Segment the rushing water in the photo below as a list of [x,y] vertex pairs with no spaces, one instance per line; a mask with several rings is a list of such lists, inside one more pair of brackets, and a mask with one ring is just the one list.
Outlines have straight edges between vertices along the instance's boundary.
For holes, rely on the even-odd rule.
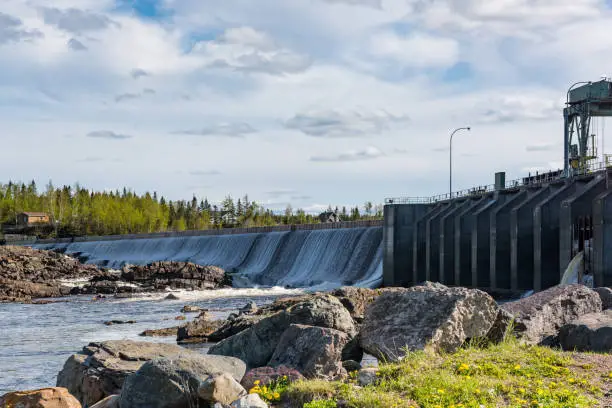
[[[259,305],[272,302],[277,296],[298,295],[303,290],[276,288],[267,289],[225,289],[210,291],[175,292],[181,300],[165,300],[166,293],[128,299],[107,299],[94,301],[91,297],[82,296],[66,298],[65,302],[40,305],[18,304],[0,304],[0,395],[10,391],[32,389],[55,385],[56,377],[68,357],[92,341],[127,339],[156,342],[176,343],[175,337],[139,337],[139,333],[145,330],[176,326],[186,322],[174,320],[186,303],[209,309],[215,317],[222,318],[253,300]],[[136,320],[135,324],[104,326],[104,322],[110,320]],[[206,344],[190,347],[206,349]],[[187,314],[189,321],[198,314]]]
[[63,250],[70,254],[79,256],[87,262],[118,269],[125,264],[144,264],[154,261],[188,261],[203,265],[215,265],[236,274],[235,285],[248,287],[256,284],[270,286],[310,287],[316,285],[350,285],[366,287],[377,287],[382,281],[382,227],[311,230],[211,236],[191,236],[82,242],[34,245],[38,248]]

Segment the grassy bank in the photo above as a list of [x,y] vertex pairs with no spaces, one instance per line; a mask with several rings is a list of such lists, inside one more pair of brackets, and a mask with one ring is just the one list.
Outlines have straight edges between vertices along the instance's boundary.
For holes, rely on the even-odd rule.
[[423,407],[552,407],[577,407],[612,406],[612,355],[601,355],[582,353],[569,353],[542,347],[521,345],[514,339],[501,344],[485,347],[472,345],[451,355],[434,355],[423,352],[412,352],[400,363],[381,364],[375,384],[363,387],[357,385],[356,373],[351,373],[349,380],[342,382],[332,382],[315,380],[295,383],[281,390],[281,398],[285,403],[279,406],[314,408],[354,407],[358,408]]

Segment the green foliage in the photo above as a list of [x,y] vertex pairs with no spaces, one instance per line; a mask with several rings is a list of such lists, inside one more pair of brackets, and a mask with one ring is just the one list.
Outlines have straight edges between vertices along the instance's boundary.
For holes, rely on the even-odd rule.
[[[226,196],[220,206],[212,205],[205,199],[199,202],[195,196],[189,201],[168,201],[163,197],[158,198],[157,192],[139,195],[125,188],[121,191],[94,192],[77,185],[58,188],[49,183],[43,192],[39,192],[34,180],[30,184],[16,183],[0,184],[0,224],[15,224],[17,214],[26,211],[47,212],[52,220],[53,228],[49,228],[51,235],[66,236],[124,234],[210,229],[217,228],[271,226],[283,224],[310,224],[319,222],[318,217],[300,209],[294,210],[290,206],[281,214],[276,214],[249,199],[247,195],[235,202],[231,196]],[[350,221],[373,218],[371,215],[361,216],[356,206],[343,220]],[[383,214],[381,207],[376,210],[376,217]]]
[[250,394],[254,393],[259,395],[264,401],[269,402],[273,402],[281,400],[281,395],[286,391],[289,385],[289,380],[287,376],[282,377],[273,381],[266,385],[261,385],[258,379],[254,385],[249,391]]
[[[365,387],[356,387],[350,378],[345,382],[298,382],[289,387],[286,394],[305,407],[334,407],[335,401],[344,401],[343,405],[354,408],[397,407],[465,408],[496,407],[587,407],[596,406],[598,397],[602,396],[603,384],[612,380],[612,371],[607,379],[587,366],[576,363],[571,354],[543,347],[522,345],[515,341],[507,341],[501,344],[484,347],[469,346],[451,355],[436,355],[425,352],[409,352],[401,362],[381,365],[376,383]],[[324,405],[324,400],[331,405]]]
[[336,402],[335,401],[325,400],[314,400],[303,405],[303,408],[336,408],[337,406]]

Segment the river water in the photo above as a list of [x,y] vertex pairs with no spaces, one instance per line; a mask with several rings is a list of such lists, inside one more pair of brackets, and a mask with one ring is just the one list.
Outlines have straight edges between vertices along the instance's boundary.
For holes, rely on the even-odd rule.
[[[270,303],[279,296],[296,295],[305,292],[298,289],[287,289],[276,287],[265,289],[254,288],[246,289],[225,289],[206,291],[174,292],[181,300],[165,300],[168,293],[147,295],[139,298],[93,300],[91,296],[66,297],[64,302],[41,305],[17,304],[0,304],[0,395],[11,391],[42,388],[55,385],[57,375],[67,358],[92,341],[128,339],[155,342],[176,343],[175,337],[141,337],[137,334],[147,329],[155,329],[180,325],[186,322],[175,320],[184,305],[189,304],[207,308],[216,318],[223,318],[252,300],[259,305]],[[135,324],[105,326],[104,322],[110,320],[136,320]],[[201,349],[204,353],[209,346],[205,344],[188,347]],[[198,314],[186,314],[187,320],[191,320]]]

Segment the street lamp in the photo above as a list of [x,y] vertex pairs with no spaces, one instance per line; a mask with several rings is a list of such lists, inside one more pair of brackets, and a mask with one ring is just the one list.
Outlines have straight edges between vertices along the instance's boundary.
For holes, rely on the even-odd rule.
[[465,130],[469,131],[472,129],[469,127],[462,127],[454,130],[451,134],[450,138],[449,155],[449,199],[452,199],[452,141],[454,134],[461,130]]

